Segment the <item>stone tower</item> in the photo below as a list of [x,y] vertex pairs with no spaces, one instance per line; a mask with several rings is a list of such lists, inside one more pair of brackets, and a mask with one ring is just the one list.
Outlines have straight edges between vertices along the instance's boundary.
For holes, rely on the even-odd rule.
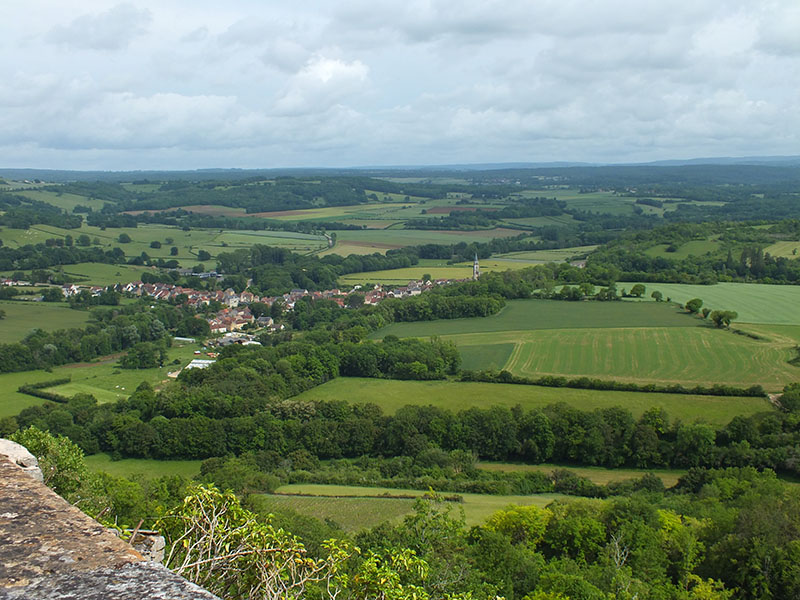
[[478,279],[480,274],[480,270],[478,258],[476,252],[473,267],[473,280],[477,280]]

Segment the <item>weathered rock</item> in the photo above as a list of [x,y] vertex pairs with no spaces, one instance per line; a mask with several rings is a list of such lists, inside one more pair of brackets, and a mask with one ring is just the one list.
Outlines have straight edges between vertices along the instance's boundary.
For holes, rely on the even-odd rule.
[[43,476],[37,460],[24,446],[6,439],[0,439],[0,456],[4,455],[8,457],[10,461],[16,464],[26,473],[38,481],[43,481]]
[[12,461],[2,456],[0,460],[0,599],[50,600],[61,599],[99,600],[103,599],[126,600],[156,599],[163,600],[213,600],[217,597],[174,574],[160,564],[147,562],[139,552],[39,482],[33,479]]
[[145,531],[139,530],[129,543],[147,560],[159,563],[163,562],[166,543],[165,538],[156,531]]

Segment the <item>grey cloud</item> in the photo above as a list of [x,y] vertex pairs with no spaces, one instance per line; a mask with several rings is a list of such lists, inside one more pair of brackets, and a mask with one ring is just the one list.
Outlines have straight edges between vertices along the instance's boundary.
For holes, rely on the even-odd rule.
[[223,33],[219,35],[219,42],[223,45],[249,45],[262,44],[269,41],[270,37],[275,34],[277,28],[266,21],[260,19],[248,18],[239,20],[227,28]]
[[64,26],[58,25],[52,28],[46,38],[50,42],[80,49],[105,50],[119,50],[125,48],[134,39],[147,31],[147,27],[151,21],[151,13],[145,9],[139,9],[130,4],[120,4],[107,11],[96,15],[83,15],[75,19],[69,24]]
[[205,41],[209,36],[209,31],[207,27],[203,26],[193,30],[180,38],[180,41],[187,43],[192,43]]
[[299,43],[293,40],[285,38],[279,38],[270,42],[266,51],[261,58],[266,65],[275,67],[288,73],[297,72],[308,59],[310,54],[309,50]]
[[770,3],[766,5],[765,15],[758,30],[759,38],[757,44],[758,48],[766,52],[788,56],[800,55],[800,7],[796,3],[787,10],[781,11],[775,10],[774,3]]
[[[522,160],[639,160],[718,154],[788,154],[800,147],[800,36],[800,11],[795,0],[721,0],[717,2],[605,0],[464,0],[456,4],[439,0],[388,0],[384,2],[310,0],[298,6],[266,0],[230,0],[226,3],[142,0],[76,19],[68,10],[83,5],[76,0],[63,0],[53,12],[40,10],[49,0],[27,0],[42,18],[32,19],[18,0],[0,26],[5,61],[0,66],[0,165],[40,159],[89,168],[380,164]],[[112,61],[106,52],[65,52],[63,47],[114,50]]]

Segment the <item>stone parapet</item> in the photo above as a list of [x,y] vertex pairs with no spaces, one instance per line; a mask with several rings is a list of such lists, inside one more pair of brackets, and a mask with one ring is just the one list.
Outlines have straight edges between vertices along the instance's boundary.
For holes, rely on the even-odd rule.
[[216,596],[176,575],[158,563],[146,561],[139,552],[26,473],[17,463],[0,454],[0,599],[39,600],[73,599],[88,600],[136,600],[147,599],[170,600],[218,600]]

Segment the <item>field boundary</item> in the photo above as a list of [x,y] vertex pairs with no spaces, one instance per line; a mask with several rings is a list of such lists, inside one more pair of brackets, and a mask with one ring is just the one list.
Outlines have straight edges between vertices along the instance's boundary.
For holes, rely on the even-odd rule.
[[44,391],[48,388],[66,384],[71,382],[71,377],[66,377],[29,384],[25,384],[19,387],[17,391],[19,393],[60,403],[67,403],[70,398],[55,392]]
[[477,382],[499,384],[511,384],[561,388],[584,389],[607,391],[686,394],[691,395],[751,397],[766,397],[766,393],[761,385],[756,385],[746,388],[742,388],[718,384],[708,387],[698,385],[692,388],[687,388],[680,384],[661,385],[657,384],[639,384],[628,382],[581,377],[569,379],[561,376],[546,375],[535,379],[521,376],[514,375],[506,370],[498,372],[461,370],[459,381],[466,382]]
[[[268,495],[294,497],[329,498],[348,499],[354,498],[365,499],[394,499],[415,500],[423,497],[427,492],[420,495],[402,494],[391,494],[387,493],[379,494],[351,495],[325,494],[319,494],[299,492],[279,492],[275,491]],[[465,498],[458,494],[451,494],[449,495],[441,495],[442,500],[446,502],[463,503]],[[318,485],[334,485],[332,484],[315,484]]]

